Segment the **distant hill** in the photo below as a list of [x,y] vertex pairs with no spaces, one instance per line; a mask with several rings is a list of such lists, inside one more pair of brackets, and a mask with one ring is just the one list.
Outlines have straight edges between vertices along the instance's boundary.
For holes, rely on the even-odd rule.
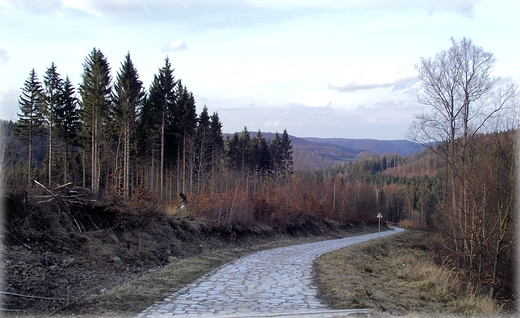
[[418,144],[405,140],[386,140],[333,138],[297,137],[291,136],[294,152],[293,157],[295,170],[302,170],[324,168],[331,166],[338,163],[353,161],[358,158],[373,155],[387,154],[391,153],[403,156],[408,156],[420,151],[423,148]]
[[323,138],[307,137],[303,139],[313,142],[336,145],[346,148],[361,151],[359,152],[366,151],[378,154],[395,153],[404,156],[412,155],[422,149],[422,146],[416,143],[406,140],[386,140],[364,139],[329,138]]
[[[369,155],[377,155],[390,153],[405,156],[409,156],[420,151],[422,148],[419,144],[405,140],[386,140],[364,139],[330,138],[302,137],[290,136],[293,147],[294,170],[309,170],[329,167],[337,163],[353,161],[360,157],[365,157]],[[274,139],[274,133],[266,132],[261,132],[266,140]],[[250,132],[252,137],[257,132]]]

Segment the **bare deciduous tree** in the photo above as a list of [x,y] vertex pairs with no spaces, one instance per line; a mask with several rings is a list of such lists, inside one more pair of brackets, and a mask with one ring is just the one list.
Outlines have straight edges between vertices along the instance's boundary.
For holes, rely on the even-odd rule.
[[[445,214],[443,218],[449,230],[445,233],[448,237],[458,265],[475,272],[475,276],[482,277],[484,270],[484,255],[488,255],[489,246],[494,244],[489,232],[496,230],[499,241],[494,241],[502,247],[501,238],[505,230],[510,219],[505,209],[510,209],[510,203],[507,199],[499,205],[498,220],[495,209],[488,204],[508,195],[504,192],[497,196],[490,189],[495,186],[500,191],[514,191],[507,181],[505,188],[496,174],[504,172],[491,169],[484,178],[483,166],[493,166],[491,150],[481,146],[488,139],[482,137],[482,133],[493,133],[497,136],[506,129],[516,129],[519,125],[511,124],[501,128],[498,123],[509,122],[515,117],[511,115],[516,94],[516,86],[512,84],[499,86],[499,80],[490,75],[495,62],[493,54],[485,51],[480,47],[474,45],[471,40],[464,38],[459,41],[452,39],[452,47],[446,51],[442,51],[433,58],[422,58],[416,67],[421,88],[417,101],[431,108],[431,113],[418,115],[410,128],[410,138],[421,143],[440,155],[445,162],[446,174]],[[497,152],[510,153],[500,143],[494,142],[492,146]],[[485,226],[491,219],[500,227]],[[501,163],[509,163],[511,158],[504,158]],[[514,167],[508,166],[506,171],[514,171]],[[501,256],[495,253],[494,258],[498,260]],[[494,285],[496,278],[496,272],[492,279]],[[504,252],[497,247],[498,254]],[[514,176],[507,176],[514,180]]]

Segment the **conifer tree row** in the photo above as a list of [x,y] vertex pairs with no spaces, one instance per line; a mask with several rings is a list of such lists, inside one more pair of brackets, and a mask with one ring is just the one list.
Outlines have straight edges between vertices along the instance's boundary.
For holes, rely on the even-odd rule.
[[292,150],[292,145],[288,134],[285,129],[281,137],[276,132],[273,140],[266,141],[260,130],[252,139],[246,126],[241,133],[236,132],[232,137],[227,137],[227,151],[228,167],[232,170],[253,173],[260,175],[272,175],[277,177],[290,175],[293,171]]
[[208,107],[204,105],[200,114],[197,113],[194,95],[181,80],[176,78],[168,56],[155,75],[149,89],[145,89],[129,53],[126,54],[113,83],[110,64],[100,49],[94,48],[86,57],[83,64],[82,81],[76,91],[68,76],[64,80],[58,72],[54,61],[47,70],[41,83],[33,68],[20,97],[20,111],[17,131],[28,146],[27,166],[28,186],[32,184],[34,170],[32,154],[35,135],[46,138],[46,179],[49,186],[70,182],[89,188],[100,196],[114,195],[129,198],[136,189],[143,188],[169,202],[176,200],[178,191],[199,194],[209,190],[214,194],[227,171],[244,172],[246,177],[255,176],[257,180],[264,177],[283,177],[292,173],[292,147],[286,130],[281,137],[277,132],[272,140],[266,141],[260,131],[251,139],[246,127],[240,136],[237,132],[232,140],[224,141],[221,122],[217,112],[210,115]]

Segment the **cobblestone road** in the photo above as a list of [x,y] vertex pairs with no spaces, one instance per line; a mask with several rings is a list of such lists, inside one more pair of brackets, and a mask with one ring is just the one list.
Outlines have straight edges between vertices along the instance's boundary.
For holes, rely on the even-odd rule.
[[304,315],[315,317],[341,317],[357,311],[334,311],[330,310],[316,299],[316,288],[311,285],[312,267],[313,261],[322,254],[348,246],[364,242],[369,240],[402,232],[402,228],[389,231],[345,238],[272,249],[257,252],[233,261],[202,277],[140,313],[137,317],[165,317],[178,316],[221,317],[266,317]]

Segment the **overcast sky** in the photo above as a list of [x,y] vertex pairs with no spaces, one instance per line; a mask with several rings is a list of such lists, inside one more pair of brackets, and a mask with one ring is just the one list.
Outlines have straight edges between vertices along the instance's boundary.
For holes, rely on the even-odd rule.
[[256,0],[243,1],[219,0],[51,0],[43,1],[21,0],[0,0],[0,118],[17,120],[18,100],[23,85],[33,67],[41,79],[53,61],[62,77],[68,75],[77,88],[81,80],[84,58],[96,47],[103,51],[111,66],[113,79],[128,51],[147,90],[167,55],[175,69],[174,75],[195,95],[198,111],[206,104],[211,112],[218,112],[226,132],[241,131],[245,125],[251,131],[280,132],[285,129],[294,136],[390,139],[404,139],[414,115],[424,112],[425,108],[416,102],[416,84],[414,67],[421,57],[432,57],[451,46],[450,38],[470,38],[475,44],[494,54],[497,61],[492,75],[520,82],[519,55],[519,1],[419,0],[342,1]]

